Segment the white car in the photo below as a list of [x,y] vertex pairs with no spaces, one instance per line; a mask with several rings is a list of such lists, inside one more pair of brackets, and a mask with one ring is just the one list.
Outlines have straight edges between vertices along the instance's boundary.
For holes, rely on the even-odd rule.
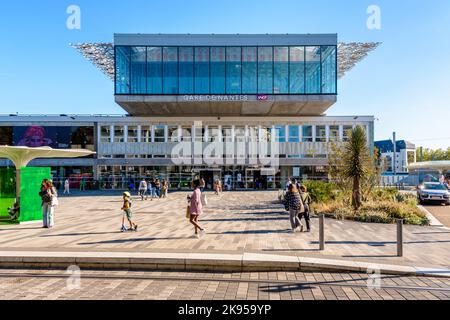
[[443,204],[450,205],[450,191],[442,184],[438,182],[425,182],[418,187],[417,192],[417,196],[419,204],[430,203],[439,203]]

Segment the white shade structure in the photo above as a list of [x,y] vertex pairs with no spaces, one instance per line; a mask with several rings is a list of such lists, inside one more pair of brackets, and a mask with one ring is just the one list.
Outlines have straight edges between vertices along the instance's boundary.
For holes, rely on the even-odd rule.
[[7,158],[13,162],[16,168],[16,197],[20,199],[20,167],[26,167],[33,159],[40,158],[74,158],[92,155],[96,153],[90,150],[82,149],[55,149],[48,147],[39,147],[35,148],[19,146],[0,146],[0,158]]
[[446,171],[450,171],[450,161],[429,161],[425,162],[418,162],[410,164],[408,167],[409,170],[435,170],[441,172]]

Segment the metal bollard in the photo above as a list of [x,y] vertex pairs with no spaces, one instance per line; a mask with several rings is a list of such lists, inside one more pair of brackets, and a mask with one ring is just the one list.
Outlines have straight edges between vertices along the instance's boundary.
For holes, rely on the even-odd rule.
[[321,251],[325,250],[324,230],[324,225],[325,215],[323,214],[322,213],[319,217],[319,250]]
[[403,255],[403,228],[404,220],[402,219],[397,219],[397,255],[398,257],[402,257]]

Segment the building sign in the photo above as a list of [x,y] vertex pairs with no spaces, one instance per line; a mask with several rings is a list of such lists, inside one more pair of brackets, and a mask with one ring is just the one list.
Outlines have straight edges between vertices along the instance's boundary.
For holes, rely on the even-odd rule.
[[184,101],[247,101],[249,100],[247,95],[184,95],[183,98]]
[[269,98],[269,96],[267,95],[257,95],[257,100],[260,101],[267,101]]

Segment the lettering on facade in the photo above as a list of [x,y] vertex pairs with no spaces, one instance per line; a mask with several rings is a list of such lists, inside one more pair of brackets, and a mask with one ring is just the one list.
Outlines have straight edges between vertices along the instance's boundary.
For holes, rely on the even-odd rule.
[[184,101],[247,101],[249,100],[247,95],[184,95],[183,98]]

